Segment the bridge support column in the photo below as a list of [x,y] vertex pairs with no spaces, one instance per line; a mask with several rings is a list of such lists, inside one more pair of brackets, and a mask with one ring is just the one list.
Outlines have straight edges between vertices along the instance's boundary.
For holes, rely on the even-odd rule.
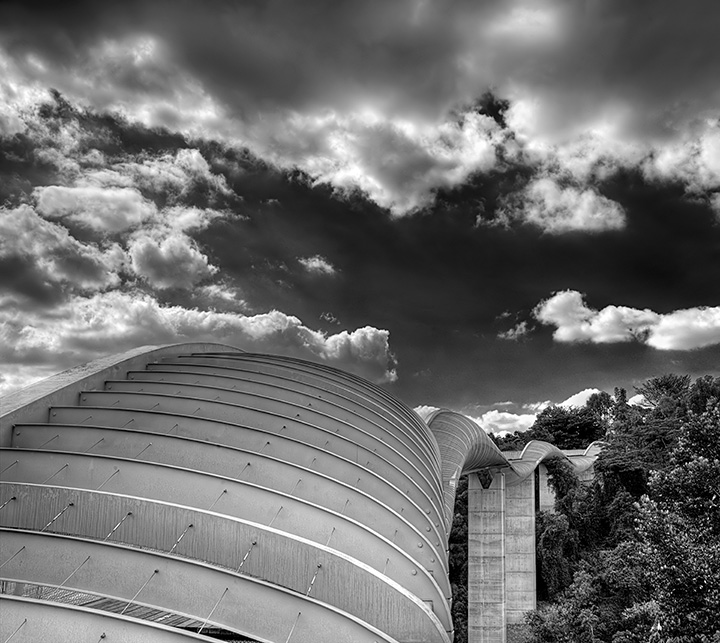
[[535,535],[535,475],[530,475],[518,483],[506,484],[505,497],[505,541],[506,623],[510,625],[524,623],[524,613],[536,608],[536,558]]
[[505,488],[505,474],[501,472],[494,476],[489,488],[484,489],[477,474],[469,474],[468,504],[468,643],[506,643],[505,524],[506,499]]
[[525,612],[536,609],[535,493],[535,475],[530,475],[519,482],[514,474],[496,473],[488,489],[483,487],[477,474],[469,475],[468,500],[468,639],[470,643],[506,643],[506,626],[523,623]]

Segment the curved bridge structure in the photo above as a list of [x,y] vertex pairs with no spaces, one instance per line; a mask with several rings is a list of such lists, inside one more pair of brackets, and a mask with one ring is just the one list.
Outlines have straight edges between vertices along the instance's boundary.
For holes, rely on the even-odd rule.
[[[512,578],[505,556],[506,489],[527,486],[542,459],[561,452],[545,443],[531,443],[522,454],[505,457],[473,421],[449,410],[437,412],[425,420],[379,388],[358,377],[322,365],[285,357],[253,354],[222,345],[188,344],[140,349],[73,369],[3,399],[0,420],[0,572],[4,618],[0,627],[1,640],[42,640],[50,630],[54,640],[224,640],[274,642],[451,642],[453,635],[446,553],[457,481],[465,473],[479,473],[470,489],[478,503],[502,495],[502,556],[479,550],[480,577],[500,561],[494,577],[471,578],[471,629],[479,640],[501,640],[514,609],[504,594],[498,602],[492,590],[501,574],[503,589]],[[476,533],[493,536],[498,527],[473,517]],[[579,471],[592,465],[593,452],[574,457]],[[499,618],[496,603],[506,606]]]

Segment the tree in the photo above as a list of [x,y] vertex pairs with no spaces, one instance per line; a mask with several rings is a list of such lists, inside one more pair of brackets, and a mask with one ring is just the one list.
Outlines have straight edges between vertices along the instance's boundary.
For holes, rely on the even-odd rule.
[[[556,596],[556,600],[527,616],[534,642],[591,641],[609,643],[720,643],[720,401],[720,378],[705,376],[692,383],[687,376],[670,375],[651,379],[639,388],[649,402],[642,407],[628,404],[623,391],[616,389],[607,438],[608,444],[596,462],[596,476],[592,485],[567,486],[566,493],[557,506],[561,518],[554,518],[551,530],[547,518],[539,519],[548,535],[542,546],[546,564],[555,562],[557,578],[567,579],[567,563],[576,555],[574,582]],[[550,555],[559,552],[573,534],[577,534],[577,550],[556,563]]]
[[452,592],[452,616],[455,633],[454,643],[467,643],[468,599],[467,591],[468,573],[468,517],[467,513],[468,491],[468,476],[462,476],[459,481],[456,492],[453,523],[449,539],[449,574]]
[[544,440],[549,442],[561,449],[574,449],[587,447],[592,442],[601,438],[605,435],[606,428],[601,418],[592,410],[585,407],[577,408],[566,408],[559,406],[550,406],[542,411],[529,431],[533,439]]
[[666,374],[661,376],[649,379],[639,387],[635,387],[636,393],[643,395],[647,403],[653,407],[657,407],[667,400],[671,402],[673,406],[678,406],[684,401],[690,391],[691,377],[687,375]]
[[592,394],[585,404],[585,408],[597,418],[602,423],[604,427],[608,427],[613,417],[613,411],[615,404],[614,398],[606,392],[602,391],[597,393]]
[[714,400],[699,416],[692,413],[682,427],[677,445],[670,456],[671,468],[651,475],[649,497],[644,501],[638,530],[648,553],[643,564],[655,590],[652,597],[659,607],[658,624],[665,638],[681,643],[702,643],[715,634],[720,635],[720,402]]
[[531,612],[525,617],[533,635],[533,640],[537,643],[601,643],[605,639],[597,637],[604,631],[604,623],[598,609],[597,588],[592,574],[586,570],[581,570],[575,576],[572,586],[565,593],[561,602],[548,606],[545,610]]
[[541,597],[547,600],[552,600],[558,597],[572,582],[578,556],[578,544],[577,533],[571,528],[566,515],[549,512],[540,512],[536,518],[537,556],[537,572],[540,581],[539,586]]

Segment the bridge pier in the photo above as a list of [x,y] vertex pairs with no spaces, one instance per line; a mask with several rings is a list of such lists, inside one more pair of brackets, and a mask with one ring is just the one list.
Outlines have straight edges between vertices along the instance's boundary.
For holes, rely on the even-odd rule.
[[536,608],[535,510],[535,476],[531,475],[519,480],[512,472],[501,472],[495,474],[489,488],[484,488],[477,474],[469,474],[468,494],[468,639],[470,643],[506,643],[506,625],[523,623],[524,613]]
[[505,547],[506,557],[505,572],[506,594],[506,625],[523,624],[525,612],[536,608],[536,554],[535,531],[535,474],[520,480],[511,475],[506,475],[506,501],[505,524],[506,543]]
[[493,478],[489,488],[483,488],[480,478],[476,473],[469,474],[468,485],[468,641],[472,643],[505,643],[506,617],[506,584],[505,580],[506,542],[505,526],[506,522],[505,472],[499,472]]
[[[586,449],[568,450],[561,451],[549,444],[534,442],[526,450],[529,457],[523,458],[524,452],[506,452],[511,468],[487,468],[480,473],[470,473],[468,479],[468,643],[506,643],[508,625],[523,624],[525,613],[537,608],[536,571],[536,511],[554,511],[554,494],[548,483],[548,470],[541,461],[547,457],[564,456],[572,465],[581,482],[590,482],[594,477],[593,462],[603,445],[595,443]],[[492,481],[488,483],[492,471]]]

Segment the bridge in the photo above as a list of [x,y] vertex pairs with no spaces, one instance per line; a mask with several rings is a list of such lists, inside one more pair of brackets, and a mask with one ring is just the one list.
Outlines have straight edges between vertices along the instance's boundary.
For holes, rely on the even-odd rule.
[[541,461],[556,456],[566,457],[580,475],[590,475],[598,448],[564,453],[544,442],[530,442],[522,453],[501,453],[478,425],[461,414],[441,409],[425,419],[378,387],[358,377],[324,365],[281,356],[254,354],[219,344],[180,344],[136,349],[67,371],[0,399],[0,636],[3,641],[197,641],[451,643],[453,636],[447,547],[459,477],[469,474],[469,635],[472,642],[503,643],[507,625],[521,622],[524,612],[535,607],[535,509],[553,504]]

